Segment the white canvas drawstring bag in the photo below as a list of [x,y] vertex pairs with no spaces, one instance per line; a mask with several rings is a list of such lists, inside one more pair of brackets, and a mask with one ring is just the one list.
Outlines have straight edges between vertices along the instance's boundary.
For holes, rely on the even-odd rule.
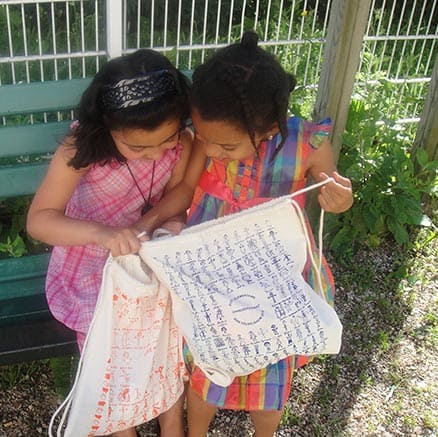
[[[49,428],[49,436],[52,436],[55,418],[63,412],[62,418],[56,436],[77,437],[105,435],[147,422],[170,408],[182,394],[185,369],[182,356],[182,336],[171,315],[171,301],[168,289],[158,281],[155,276],[142,261],[138,255],[128,255],[114,258],[109,257],[104,268],[103,279],[93,319],[85,342],[73,388],[64,402],[53,416]],[[62,428],[66,421],[65,433]]]
[[223,386],[229,385],[235,376],[246,375],[291,355],[338,354],[341,344],[342,326],[334,310],[324,299],[320,280],[319,289],[313,290],[303,279],[302,273],[308,255],[318,272],[310,248],[310,243],[301,209],[290,196],[285,196],[219,219],[210,221],[185,229],[180,235],[142,243],[140,255],[172,293],[174,317],[192,353],[195,362],[214,383]]

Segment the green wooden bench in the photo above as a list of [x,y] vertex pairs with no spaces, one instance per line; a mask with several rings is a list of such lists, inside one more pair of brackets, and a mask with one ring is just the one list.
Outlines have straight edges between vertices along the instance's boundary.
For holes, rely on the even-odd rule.
[[[57,121],[59,113],[66,119],[64,112],[76,107],[83,91],[89,83],[91,79],[76,79],[40,83],[7,85],[0,86],[0,202],[10,198],[33,194],[38,187],[47,169],[51,154],[68,131],[70,121]],[[75,334],[52,317],[48,309],[44,291],[45,277],[50,253],[41,253],[15,258],[0,258],[0,365],[76,353]],[[31,120],[42,120],[31,125]],[[40,160],[28,158],[42,157]]]

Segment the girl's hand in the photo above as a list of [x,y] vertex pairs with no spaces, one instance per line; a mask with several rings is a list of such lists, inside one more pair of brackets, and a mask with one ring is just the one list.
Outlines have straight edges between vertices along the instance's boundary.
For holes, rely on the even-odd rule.
[[[318,197],[319,204],[326,212],[339,213],[346,211],[351,207],[353,203],[352,186],[351,181],[347,178],[343,177],[336,172],[333,172],[332,176],[335,182],[329,182],[321,187]],[[325,173],[320,173],[320,180],[327,179],[329,176]]]
[[134,228],[120,228],[116,227],[102,226],[96,235],[96,244],[101,247],[110,251],[112,256],[117,257],[115,256],[125,255],[138,252],[140,248],[141,242],[149,239],[147,235],[139,236],[140,233]]

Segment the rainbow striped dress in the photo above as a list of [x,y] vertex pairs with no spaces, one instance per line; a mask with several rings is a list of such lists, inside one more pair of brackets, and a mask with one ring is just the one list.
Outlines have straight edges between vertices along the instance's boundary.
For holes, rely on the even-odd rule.
[[[241,161],[232,161],[227,163],[211,158],[207,160],[206,166],[196,189],[189,213],[188,222],[189,226],[217,218],[237,211],[267,200],[294,192],[304,187],[307,180],[305,172],[306,163],[312,153],[327,137],[331,129],[331,121],[327,119],[317,123],[308,122],[298,117],[291,117],[288,121],[288,139],[274,158],[275,149],[282,139],[279,133],[270,141],[262,142],[258,150],[258,156]],[[292,374],[295,367],[300,367],[309,361],[308,357],[289,357],[279,362],[245,376],[236,377],[230,386],[226,387],[219,386],[210,381],[200,369],[194,365],[190,352],[186,346],[184,350],[186,362],[190,373],[190,386],[204,401],[222,408],[240,410],[281,410],[288,399],[291,390]],[[323,259],[323,283],[328,301],[333,302],[334,287],[333,278],[327,263]],[[302,274],[309,284],[313,287],[314,275],[309,262]],[[304,208],[305,198],[302,196],[293,198]],[[318,259],[318,252],[310,232],[315,259]]]

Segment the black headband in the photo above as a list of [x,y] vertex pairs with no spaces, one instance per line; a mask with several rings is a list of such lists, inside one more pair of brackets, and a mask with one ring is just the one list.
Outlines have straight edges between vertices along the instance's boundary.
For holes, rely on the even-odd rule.
[[138,105],[142,103],[152,102],[158,99],[169,93],[176,92],[177,90],[175,78],[169,70],[160,70],[147,73],[141,76],[129,79],[123,79],[113,85],[105,87],[101,99],[103,109],[112,111]]

